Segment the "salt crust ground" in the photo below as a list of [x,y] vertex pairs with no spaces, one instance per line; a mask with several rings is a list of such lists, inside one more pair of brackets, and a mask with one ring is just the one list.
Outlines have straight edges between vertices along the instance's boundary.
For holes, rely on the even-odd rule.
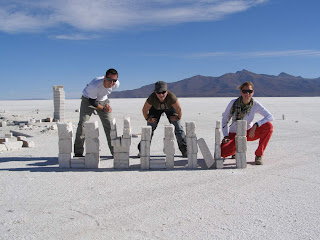
[[[20,130],[17,126],[0,128],[0,138],[11,129],[34,136],[28,139],[35,141],[35,148],[24,148],[20,150],[0,153],[0,239],[319,239],[320,231],[320,155],[319,151],[320,137],[320,114],[319,110],[320,98],[256,98],[274,114],[274,133],[265,154],[263,166],[254,166],[254,151],[258,143],[248,142],[248,167],[244,169],[236,169],[234,160],[227,160],[223,170],[207,170],[201,167],[195,170],[184,169],[187,162],[177,151],[175,160],[176,168],[171,171],[163,170],[139,171],[139,160],[133,157],[138,153],[136,147],[140,138],[133,138],[130,155],[131,170],[113,170],[110,155],[99,119],[95,115],[92,120],[99,120],[102,149],[102,168],[97,170],[58,169],[58,138],[56,130],[48,130],[53,123],[38,123],[31,129]],[[183,111],[182,121],[196,121],[198,138],[203,137],[212,150],[214,145],[214,133],[215,121],[221,119],[221,115],[231,98],[180,98]],[[49,100],[33,101],[0,101],[0,116],[13,120],[27,120],[32,117],[39,119],[53,116],[53,101]],[[145,99],[112,99],[111,104],[121,134],[123,116],[131,117],[133,133],[138,134],[145,123],[141,111]],[[163,116],[152,142],[151,153],[153,157],[165,157],[162,151],[163,141],[163,127],[168,121]],[[75,130],[79,113],[74,111],[80,107],[80,100],[66,100],[66,120],[72,122]],[[199,162],[203,166],[202,155],[198,154]],[[41,110],[37,115],[36,109]]]

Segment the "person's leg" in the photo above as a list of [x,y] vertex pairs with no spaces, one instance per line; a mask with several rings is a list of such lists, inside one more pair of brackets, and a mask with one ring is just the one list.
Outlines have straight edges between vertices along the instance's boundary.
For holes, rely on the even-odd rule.
[[[112,117],[112,113],[110,112],[105,112],[97,110],[99,116],[103,126],[106,137],[110,151],[110,152],[112,155],[114,154],[113,147],[111,144],[111,138],[110,134],[111,126]],[[109,104],[109,100],[107,98],[107,100],[103,102],[98,102],[103,106],[105,106],[107,104]]]
[[[154,132],[158,125],[159,121],[161,117],[161,115],[163,112],[163,110],[157,110],[152,106],[149,110],[149,114],[147,115],[151,116],[157,120],[153,123],[151,123],[147,122],[147,126],[151,126],[152,127],[151,140],[154,134]],[[138,149],[140,152],[140,142],[138,145]]]
[[181,124],[180,120],[176,121],[172,121],[171,122],[170,117],[177,113],[176,112],[175,110],[172,106],[170,109],[166,110],[165,111],[167,117],[170,123],[174,125],[175,129],[175,134],[177,141],[179,149],[184,157],[187,157],[187,150],[186,135]]
[[82,97],[82,99],[80,109],[80,114],[79,121],[77,129],[75,141],[74,146],[74,154],[77,155],[83,155],[84,151],[84,142],[85,138],[84,131],[84,123],[88,121],[89,121],[90,117],[92,114],[94,110],[94,108],[90,107],[92,105],[88,102],[90,101],[86,98]]
[[229,133],[229,137],[230,141],[227,143],[221,143],[221,157],[226,158],[226,157],[234,155],[236,151],[235,138],[236,134],[234,133]]
[[260,157],[263,156],[264,150],[265,150],[272,135],[273,131],[273,126],[271,122],[268,122],[256,128],[255,135],[252,139],[248,136],[249,130],[247,132],[247,140],[249,141],[253,141],[259,139],[259,143],[258,147],[255,152],[255,155]]

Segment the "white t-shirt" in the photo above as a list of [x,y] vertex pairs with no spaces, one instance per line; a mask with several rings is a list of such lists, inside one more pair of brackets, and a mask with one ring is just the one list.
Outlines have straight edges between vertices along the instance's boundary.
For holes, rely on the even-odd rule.
[[116,83],[112,88],[105,88],[103,84],[104,80],[104,76],[100,77],[98,77],[94,79],[88,84],[87,85],[83,91],[82,95],[87,98],[95,99],[98,101],[105,101],[107,98],[108,100],[108,95],[115,89],[119,87],[120,84],[119,79]]
[[[263,125],[265,123],[273,120],[274,119],[272,114],[257,101],[255,100],[250,112],[242,119],[247,121],[247,129],[250,129],[254,124],[253,120],[256,113],[258,113],[264,117],[264,118],[258,121],[257,122],[259,126]],[[236,133],[236,124],[234,121],[231,125],[229,131],[228,130],[228,124],[232,121],[232,117],[229,123],[227,123],[228,118],[233,104],[237,99],[233,99],[229,104],[226,109],[224,113],[222,115],[222,131],[224,136],[228,136],[229,132],[234,133]]]

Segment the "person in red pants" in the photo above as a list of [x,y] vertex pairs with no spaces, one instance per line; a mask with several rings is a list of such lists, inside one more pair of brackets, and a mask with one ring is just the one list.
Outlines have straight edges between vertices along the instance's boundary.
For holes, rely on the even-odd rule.
[[[262,157],[265,150],[273,132],[273,126],[270,122],[274,119],[272,114],[264,107],[257,101],[253,99],[254,91],[254,87],[253,83],[248,81],[243,83],[239,88],[241,96],[237,99],[233,99],[228,105],[225,111],[222,116],[222,130],[224,137],[221,144],[221,156],[224,158],[235,155],[236,149],[235,143],[236,129],[236,120],[247,120],[247,141],[254,141],[259,139],[259,145],[255,153],[255,161],[256,165],[263,165]],[[262,119],[254,123],[254,119],[256,112],[264,117]],[[231,119],[231,124],[228,130],[228,124]]]

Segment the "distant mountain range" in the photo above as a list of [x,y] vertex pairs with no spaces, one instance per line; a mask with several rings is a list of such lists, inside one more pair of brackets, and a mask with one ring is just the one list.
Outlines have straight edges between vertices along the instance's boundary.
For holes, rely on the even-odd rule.
[[[203,76],[199,75],[175,82],[168,83],[168,89],[175,93],[176,97],[234,97],[239,96],[239,91],[237,87],[246,81],[250,81],[254,83],[255,95],[257,97],[303,97],[320,96],[320,78],[310,79],[303,78],[299,76],[297,77],[284,73],[280,73],[278,76],[262,74],[258,74],[245,70],[234,73],[228,73],[218,77]],[[146,98],[154,91],[154,83],[134,90],[116,91],[111,94],[109,98]]]

